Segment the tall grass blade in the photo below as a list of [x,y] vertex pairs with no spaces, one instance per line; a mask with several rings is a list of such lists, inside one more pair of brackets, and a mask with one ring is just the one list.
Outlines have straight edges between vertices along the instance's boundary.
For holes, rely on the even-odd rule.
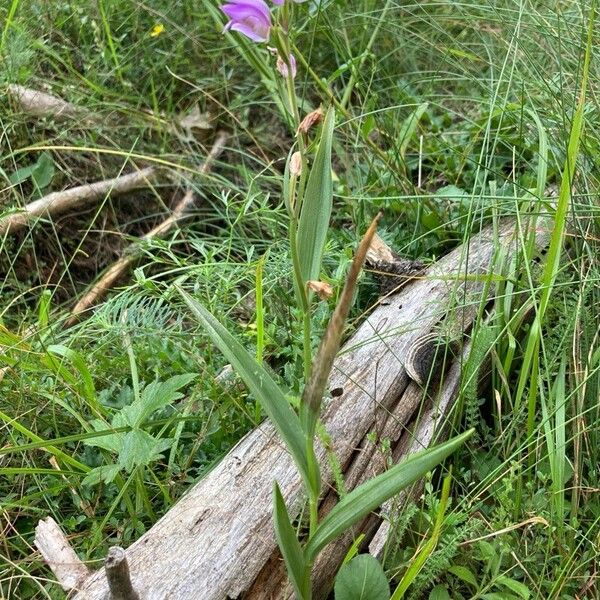
[[427,560],[438,544],[445,515],[450,492],[451,474],[448,474],[444,479],[440,501],[431,537],[427,541],[417,555],[411,562],[402,579],[389,600],[401,600],[408,589],[424,566]]
[[[595,6],[593,3],[590,12],[587,35],[587,39],[578,104],[573,118],[565,161],[562,174],[558,200],[554,217],[554,227],[543,273],[541,298],[534,322],[528,337],[526,349],[515,398],[516,408],[520,404],[524,390],[529,380],[533,364],[533,356],[539,354],[541,330],[545,315],[558,273],[566,226],[566,220],[570,203],[576,163],[584,124],[584,112],[592,49],[593,29],[595,18]],[[529,393],[528,404],[528,436],[532,436],[537,402],[537,393]]]

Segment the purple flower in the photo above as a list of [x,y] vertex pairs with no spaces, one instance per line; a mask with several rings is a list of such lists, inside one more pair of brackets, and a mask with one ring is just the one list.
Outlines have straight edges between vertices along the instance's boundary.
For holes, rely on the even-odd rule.
[[229,0],[229,2],[220,8],[231,19],[226,25],[223,31],[232,30],[237,31],[245,35],[255,42],[265,42],[269,37],[271,25],[271,17],[269,8],[263,0]]

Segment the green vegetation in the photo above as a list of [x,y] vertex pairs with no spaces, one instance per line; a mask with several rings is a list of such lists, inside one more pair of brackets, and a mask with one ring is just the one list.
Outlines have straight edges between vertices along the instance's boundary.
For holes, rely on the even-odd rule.
[[[599,227],[597,154],[600,150],[597,41],[593,2],[492,1],[383,3],[324,0],[295,6],[293,45],[298,64],[296,83],[300,114],[335,103],[336,122],[333,138],[333,208],[320,277],[335,289],[331,300],[314,303],[308,331],[290,266],[288,211],[282,189],[294,122],[281,102],[281,79],[267,50],[232,33],[221,35],[224,19],[213,0],[165,2],[9,0],[0,4],[0,217],[44,194],[153,166],[170,166],[170,178],[160,177],[149,186],[30,226],[0,242],[0,598],[64,598],[31,546],[37,520],[53,515],[83,559],[99,562],[111,544],[130,545],[162,515],[264,416],[257,396],[223,378],[225,359],[174,288],[175,283],[201,304],[296,397],[300,395],[307,370],[306,346],[314,353],[343,286],[357,242],[377,212],[384,210],[378,233],[400,254],[430,262],[502,217],[554,216],[553,236],[548,252],[538,256],[524,229],[515,261],[498,256],[493,307],[481,307],[453,421],[455,434],[473,427],[477,434],[428,478],[422,495],[394,515],[384,564],[393,599],[595,599],[600,593],[595,570],[600,542],[600,450]],[[75,301],[134,241],[142,253],[135,267],[93,313],[72,327],[64,327]],[[5,92],[11,83],[57,95],[85,111],[86,118],[31,117]],[[197,195],[194,216],[163,239],[138,240],[167,216],[187,188]],[[377,297],[376,278],[367,270],[360,280],[349,325],[359,324]],[[227,147],[208,175],[201,168],[218,129],[230,132]],[[490,387],[477,389],[478,365],[490,357]],[[357,563],[368,572],[370,560],[359,555]],[[337,586],[350,585],[356,571]],[[386,587],[375,574],[373,586]]]

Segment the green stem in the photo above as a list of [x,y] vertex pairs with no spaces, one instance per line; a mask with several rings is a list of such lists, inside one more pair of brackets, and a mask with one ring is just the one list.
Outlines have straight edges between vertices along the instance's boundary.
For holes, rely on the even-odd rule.
[[[303,360],[305,381],[310,377],[312,359],[311,344],[311,322],[309,297],[306,290],[306,283],[303,278],[300,266],[297,248],[296,221],[299,217],[302,204],[307,168],[306,150],[302,134],[298,133],[297,137],[302,166],[299,185],[296,191],[295,184],[290,187],[291,196],[289,200],[289,205],[292,209],[290,217],[290,243],[293,265],[297,300],[302,313],[303,331]],[[295,90],[293,73],[290,64],[288,64],[288,73],[286,80],[289,105],[297,128],[300,123],[300,117]],[[283,32],[280,36],[280,42],[284,49],[285,55],[285,60],[289,63],[290,49],[289,38]],[[296,192],[296,199],[292,196]]]
[[312,360],[311,345],[311,329],[310,308],[305,284],[303,280],[297,249],[296,224],[295,219],[293,216],[290,220],[289,234],[290,232],[290,245],[293,267],[295,283],[295,288],[298,305],[302,313],[303,331],[303,359],[305,380],[308,381],[310,376]]

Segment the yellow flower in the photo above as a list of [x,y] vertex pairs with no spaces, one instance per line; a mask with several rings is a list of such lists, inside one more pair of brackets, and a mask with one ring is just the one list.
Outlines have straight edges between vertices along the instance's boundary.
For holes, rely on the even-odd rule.
[[163,33],[165,29],[164,25],[160,23],[154,26],[150,34],[150,37],[157,37]]

